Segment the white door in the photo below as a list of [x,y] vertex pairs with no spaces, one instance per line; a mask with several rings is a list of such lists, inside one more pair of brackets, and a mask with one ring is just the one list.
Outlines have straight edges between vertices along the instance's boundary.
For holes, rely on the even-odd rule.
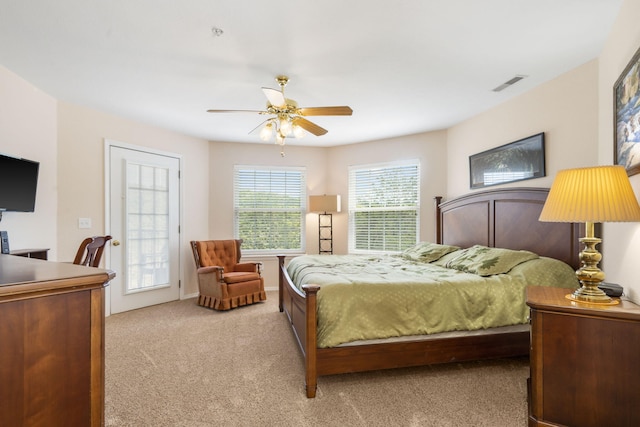
[[179,222],[179,180],[180,158],[111,145],[109,149],[109,166],[110,200],[109,205],[110,233],[113,238],[110,248],[110,267],[117,275],[110,285],[110,299],[111,313],[116,313],[179,299],[180,295],[179,284],[180,273]]

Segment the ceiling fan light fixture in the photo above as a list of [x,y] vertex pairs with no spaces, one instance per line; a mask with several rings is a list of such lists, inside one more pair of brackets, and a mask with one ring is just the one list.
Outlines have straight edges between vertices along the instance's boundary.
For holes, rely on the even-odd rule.
[[295,137],[295,138],[299,139],[304,137],[305,133],[304,134],[304,130],[301,126],[297,125],[293,125],[293,133]]
[[272,137],[273,133],[273,122],[269,122],[265,124],[265,126],[261,129],[260,133],[260,137],[262,141],[267,141]]
[[286,116],[284,117],[280,117],[280,131],[283,136],[288,136],[291,134],[292,130],[292,125],[289,119],[290,118]]

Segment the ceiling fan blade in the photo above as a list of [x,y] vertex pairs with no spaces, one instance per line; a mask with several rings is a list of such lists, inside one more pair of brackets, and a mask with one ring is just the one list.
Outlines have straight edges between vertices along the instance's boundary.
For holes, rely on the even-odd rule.
[[270,104],[275,107],[282,107],[286,105],[286,101],[283,92],[273,89],[264,87],[262,89]]
[[326,107],[316,107],[302,108],[298,109],[298,113],[305,116],[322,116],[320,115],[329,116],[337,116],[342,115],[347,116],[352,115],[352,109],[347,106],[328,106]]
[[255,110],[226,110],[210,109],[206,112],[213,113],[234,113],[238,112],[245,113],[251,113],[266,114],[266,112],[265,111]]
[[329,131],[319,126],[304,118],[300,117],[295,117],[292,121],[292,125],[297,125],[301,127],[314,135],[319,136],[326,134]]

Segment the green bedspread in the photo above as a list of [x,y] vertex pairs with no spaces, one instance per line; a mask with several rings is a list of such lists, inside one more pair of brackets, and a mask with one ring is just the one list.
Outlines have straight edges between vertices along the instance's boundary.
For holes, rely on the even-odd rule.
[[527,285],[537,285],[576,288],[575,272],[566,264],[547,258],[536,258],[513,267],[507,274],[497,274],[485,277],[431,263],[409,260],[397,255],[376,256],[354,255],[308,255],[293,258],[288,266],[288,272],[295,285],[315,284],[321,286],[318,296],[318,347],[331,347],[352,341],[466,330],[472,330],[527,323],[528,309],[525,303],[525,289]]

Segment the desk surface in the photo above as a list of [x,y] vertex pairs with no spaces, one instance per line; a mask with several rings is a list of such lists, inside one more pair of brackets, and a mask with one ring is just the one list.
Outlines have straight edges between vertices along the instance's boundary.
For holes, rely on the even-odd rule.
[[[94,284],[99,281],[106,285],[115,275],[114,271],[65,263],[52,262],[36,259],[3,254],[0,258],[0,297],[47,289],[80,286],[84,284]],[[103,276],[97,280],[96,276]]]

